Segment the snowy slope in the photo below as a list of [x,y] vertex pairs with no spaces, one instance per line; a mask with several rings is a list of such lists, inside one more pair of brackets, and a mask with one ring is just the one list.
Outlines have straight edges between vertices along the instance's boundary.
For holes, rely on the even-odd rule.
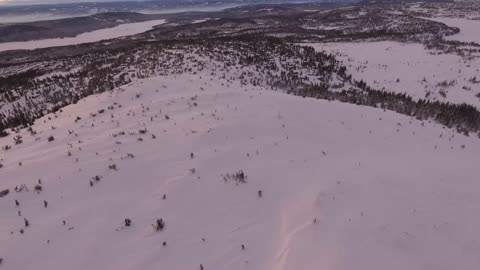
[[[201,264],[207,269],[393,269],[476,269],[479,264],[480,238],[478,231],[480,223],[475,206],[480,204],[477,162],[480,151],[478,139],[459,135],[432,123],[422,122],[382,110],[291,96],[200,75],[156,77],[133,83],[118,91],[89,97],[65,108],[55,116],[49,115],[37,121],[33,128],[37,136],[22,130],[23,143],[1,152],[0,189],[10,188],[11,193],[0,199],[0,257],[4,259],[1,269],[200,269]],[[246,183],[225,182],[223,175],[243,170],[247,176]],[[158,233],[150,226],[158,217],[166,221],[166,229]],[[25,183],[31,191],[16,193],[12,188]],[[0,138],[0,145],[14,145],[11,137]],[[44,190],[37,194],[31,189],[40,181]],[[124,218],[132,219],[132,227],[123,227]],[[31,224],[24,228],[24,216]],[[100,181],[90,180],[98,174]],[[118,170],[108,169],[114,163]],[[146,135],[138,132],[146,128]],[[54,141],[46,140],[52,134]]]

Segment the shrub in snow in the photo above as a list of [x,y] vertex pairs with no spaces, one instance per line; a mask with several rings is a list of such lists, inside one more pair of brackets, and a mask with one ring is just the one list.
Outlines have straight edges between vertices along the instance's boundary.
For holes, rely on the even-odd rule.
[[22,136],[18,135],[14,137],[14,141],[16,145],[23,143]]
[[448,97],[447,96],[446,92],[443,90],[439,90],[439,92],[438,92],[440,96],[442,96],[444,98]]
[[4,189],[6,190],[0,191],[0,198],[5,196],[9,194],[9,189]]
[[156,230],[157,231],[162,231],[165,227],[165,223],[161,217],[160,219],[157,219],[156,221],[156,225],[155,223],[154,227]]
[[239,172],[232,174],[227,174],[223,177],[225,182],[232,180],[237,184],[244,183],[246,183],[246,179],[247,177],[243,171],[244,170],[240,170]]
[[0,137],[6,137],[10,134],[7,132],[5,132],[7,131],[1,128],[0,129]]
[[54,140],[54,137],[53,136],[49,136],[48,138],[48,142],[50,142]]
[[42,186],[38,185],[37,184],[34,188],[35,191],[40,192],[43,190]]
[[27,131],[30,132],[31,135],[33,136],[37,134],[38,133],[34,130],[33,129],[31,126],[29,127],[28,127]]

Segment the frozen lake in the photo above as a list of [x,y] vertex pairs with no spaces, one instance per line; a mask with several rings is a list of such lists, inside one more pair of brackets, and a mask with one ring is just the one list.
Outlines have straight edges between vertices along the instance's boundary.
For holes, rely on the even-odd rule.
[[456,40],[464,42],[475,42],[480,44],[480,20],[474,20],[459,18],[446,18],[440,17],[438,18],[427,18],[430,20],[440,22],[452,27],[456,27],[460,29],[460,33],[450,36],[446,37],[447,40]]
[[157,25],[164,24],[166,20],[154,20],[142,22],[122,24],[115,27],[97,30],[90,32],[83,33],[74,37],[64,38],[45,39],[41,40],[18,42],[14,42],[0,43],[0,51],[17,50],[21,49],[28,50],[51,47],[72,45],[93,42],[110,39],[142,33],[151,29]]

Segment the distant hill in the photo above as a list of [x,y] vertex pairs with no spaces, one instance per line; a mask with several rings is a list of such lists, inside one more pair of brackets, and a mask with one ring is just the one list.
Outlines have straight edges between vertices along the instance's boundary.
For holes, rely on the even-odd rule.
[[8,24],[0,25],[0,42],[24,41],[41,39],[54,38],[72,37],[85,32],[92,31],[100,29],[113,27],[124,23],[143,22],[141,21],[153,20],[159,17],[159,15],[148,15],[131,12],[108,12],[89,16],[69,18],[54,20],[43,21],[13,24]]
[[189,10],[208,11],[243,5],[258,4],[303,3],[308,2],[329,3],[354,2],[358,0],[226,0],[216,1],[194,0],[168,0],[146,1],[104,1],[76,3],[70,0],[60,0],[61,2],[54,0],[48,5],[49,1],[27,0],[14,0],[12,1],[0,1],[0,23],[11,22],[22,22],[62,18],[77,16],[84,16],[107,12],[122,12],[161,13],[185,11]]

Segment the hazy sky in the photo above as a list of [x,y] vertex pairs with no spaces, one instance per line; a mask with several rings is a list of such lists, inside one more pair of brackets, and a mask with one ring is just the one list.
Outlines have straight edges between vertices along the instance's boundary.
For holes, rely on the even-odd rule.
[[62,3],[68,3],[87,2],[99,2],[120,1],[136,1],[134,0],[0,0],[0,5],[9,5],[30,4],[41,4]]

